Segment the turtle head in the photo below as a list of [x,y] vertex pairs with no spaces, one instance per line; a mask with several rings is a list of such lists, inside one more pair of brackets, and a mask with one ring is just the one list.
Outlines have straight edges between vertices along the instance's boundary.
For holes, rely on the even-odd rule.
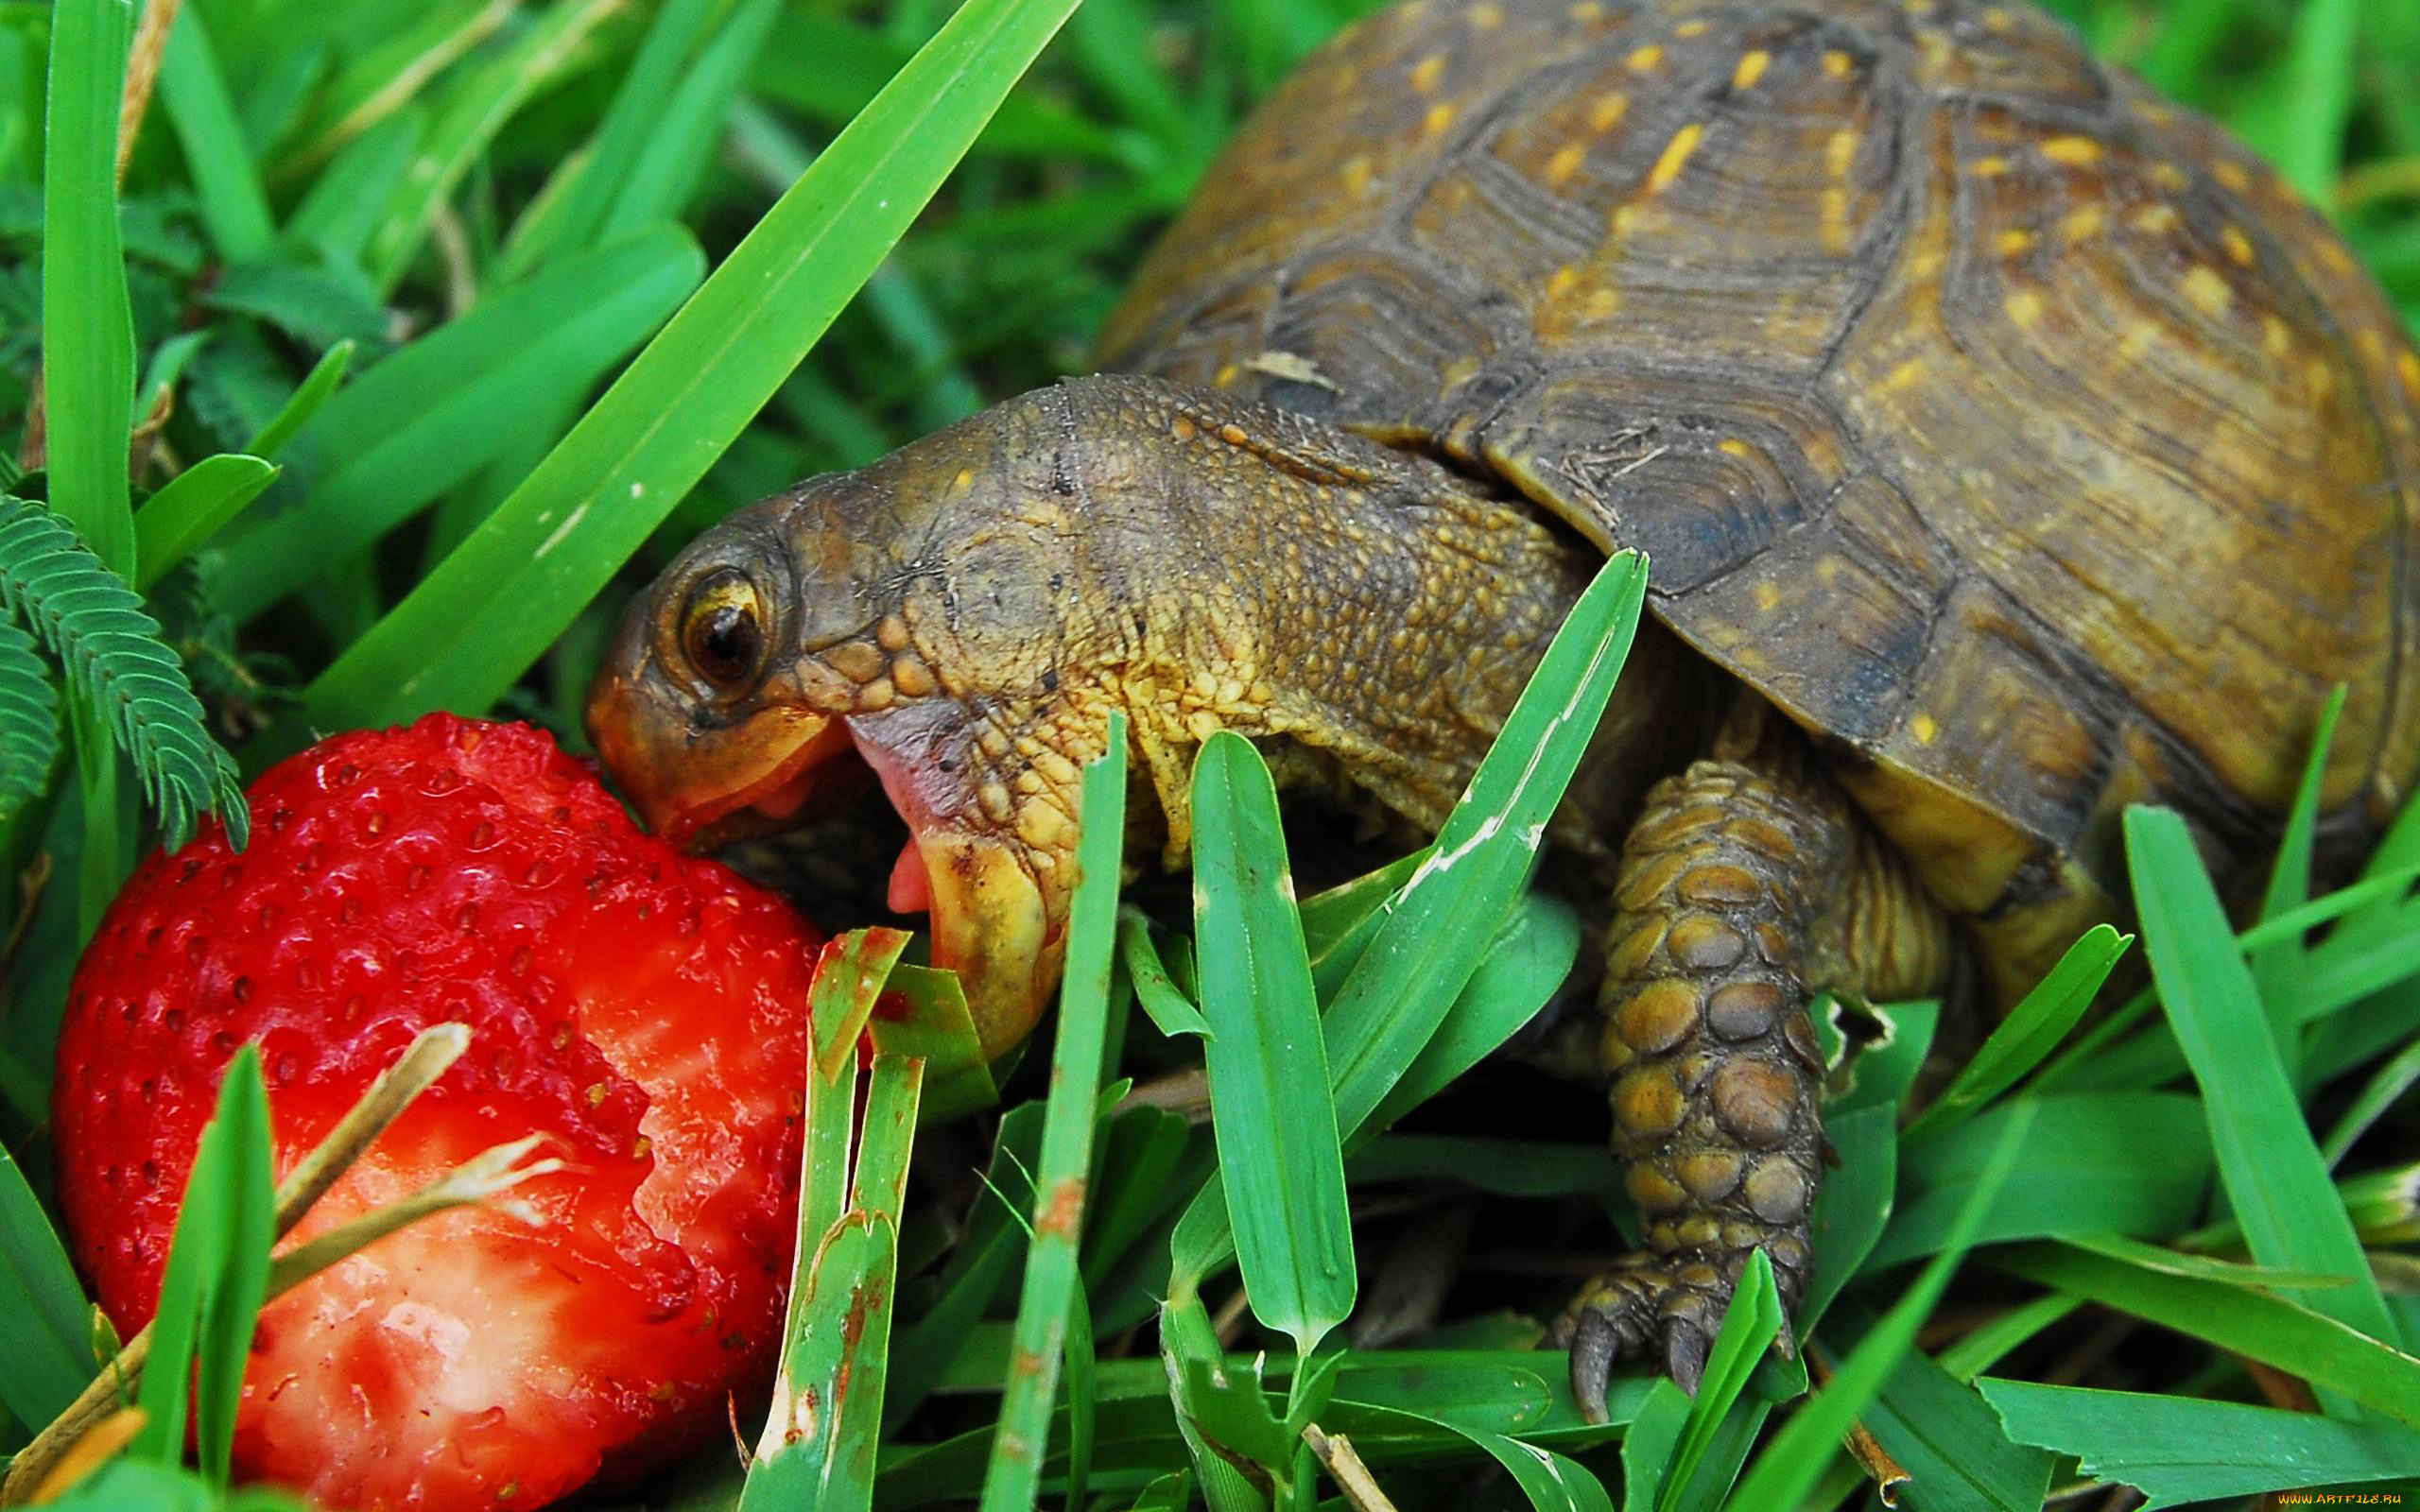
[[957,969],[988,1052],[998,1055],[1025,1034],[1057,979],[1072,884],[1078,772],[1104,745],[1110,703],[1073,668],[1101,662],[1084,654],[1083,570],[1066,480],[1071,408],[1062,390],[1045,389],[1004,404],[854,472],[823,476],[736,513],[698,540],[630,607],[589,696],[586,722],[606,765],[649,825],[674,843],[703,850],[796,825],[879,787],[911,831],[889,883],[893,910],[930,913],[935,964]]

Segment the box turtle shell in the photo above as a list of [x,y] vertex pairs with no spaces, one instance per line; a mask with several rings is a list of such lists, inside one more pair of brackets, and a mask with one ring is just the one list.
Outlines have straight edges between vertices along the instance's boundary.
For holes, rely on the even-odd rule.
[[2067,28],[2028,8],[1967,3],[1409,0],[1365,22],[1295,75],[1234,140],[1143,271],[1102,341],[1110,365],[1265,399],[1504,478],[1601,545],[1648,551],[1655,615],[1821,739],[1842,783],[1977,937],[2002,996],[2029,987],[2085,924],[2119,911],[2119,810],[2142,799],[2185,811],[2222,878],[2267,857],[2332,688],[2351,690],[2322,786],[2323,852],[2359,853],[2405,796],[2420,755],[2420,710],[2406,674],[2420,628],[2410,562],[2420,499],[2419,364],[2395,314],[2324,221],[2222,129],[2091,59]]
[[1946,0],[1406,0],[1315,56],[1237,134],[1108,326],[1105,373],[1014,398],[854,472],[809,480],[704,534],[631,610],[589,706],[598,750],[652,823],[699,845],[788,823],[869,775],[909,824],[888,902],[932,917],[933,960],[958,970],[987,1048],[1005,1051],[1030,1028],[1060,971],[1072,884],[1079,770],[1127,714],[1138,838],[1186,853],[1191,754],[1217,730],[1253,737],[1282,782],[1433,825],[1447,812],[1607,547],[1648,552],[1651,612],[1556,826],[1604,932],[1599,1022],[1589,1026],[1643,1239],[1565,1316],[1579,1402],[1598,1412],[1612,1363],[1643,1354],[1693,1388],[1737,1276],[1761,1251],[1793,1306],[1812,1266],[1807,1213],[1824,1168],[1811,995],[1917,996],[1979,980],[2007,1002],[2087,925],[2122,917],[2121,811],[2137,800],[2177,809],[2228,887],[2255,878],[2273,846],[2332,695],[2346,690],[2320,787],[2322,866],[2365,849],[2408,795],[2420,756],[2412,530],[2420,507],[2419,357],[2334,232],[2220,129],[2090,60],[2071,34],[2030,9]]

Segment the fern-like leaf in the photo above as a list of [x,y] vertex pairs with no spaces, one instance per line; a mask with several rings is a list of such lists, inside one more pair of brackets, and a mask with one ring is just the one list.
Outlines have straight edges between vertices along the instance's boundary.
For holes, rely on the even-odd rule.
[[131,589],[91,552],[67,522],[42,506],[0,495],[0,607],[19,616],[60,658],[74,694],[104,715],[139,772],[147,797],[161,816],[167,849],[179,849],[189,839],[198,811],[216,809],[239,849],[248,837],[248,810],[233,760],[206,731],[202,709],[174,651],[162,642],[159,626]]
[[0,618],[0,819],[5,819],[43,791],[60,746],[57,701],[32,638],[7,618]]

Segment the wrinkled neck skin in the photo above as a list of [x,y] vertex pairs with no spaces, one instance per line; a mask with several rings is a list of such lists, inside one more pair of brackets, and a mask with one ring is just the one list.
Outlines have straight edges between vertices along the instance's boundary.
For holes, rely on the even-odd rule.
[[[968,429],[921,442],[869,471],[890,500],[947,494],[960,475],[1013,482],[966,492],[930,532],[892,532],[927,544],[897,561],[898,603],[867,606],[898,615],[920,655],[1015,752],[1030,742],[1078,764],[1099,751],[1110,708],[1123,708],[1161,812],[1171,860],[1189,843],[1188,782],[1194,749],[1220,728],[1267,740],[1280,775],[1340,776],[1422,827],[1441,821],[1600,557],[1523,503],[1489,496],[1438,464],[1289,414],[1137,378],[1098,378],[1062,385],[999,407]],[[944,715],[903,708],[880,720],[928,733]]]

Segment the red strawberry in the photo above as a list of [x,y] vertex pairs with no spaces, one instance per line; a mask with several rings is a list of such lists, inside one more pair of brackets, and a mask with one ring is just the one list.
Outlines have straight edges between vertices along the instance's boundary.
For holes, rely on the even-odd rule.
[[313,1211],[305,1235],[404,1194],[491,1145],[543,1130],[566,1168],[516,1190],[547,1222],[459,1209],[394,1234],[270,1304],[256,1338],[235,1439],[237,1468],[344,1507],[534,1507],[590,1480],[661,1459],[723,1420],[727,1394],[765,1380],[777,1344],[793,1226],[809,978],[820,941],[788,907],[716,864],[686,858],[636,829],[590,774],[538,730],[433,715],[406,730],[339,735],[276,767],[251,788],[252,845],[237,856],[215,826],[179,854],[151,856],[110,911],[75,977],[61,1040],[55,1110],[62,1203],[77,1255],[119,1330],[130,1334],[152,1312],[184,1176],[230,1054],[245,1040],[260,1043],[282,1177],[424,1027],[451,1021],[471,1026],[471,1048]]

